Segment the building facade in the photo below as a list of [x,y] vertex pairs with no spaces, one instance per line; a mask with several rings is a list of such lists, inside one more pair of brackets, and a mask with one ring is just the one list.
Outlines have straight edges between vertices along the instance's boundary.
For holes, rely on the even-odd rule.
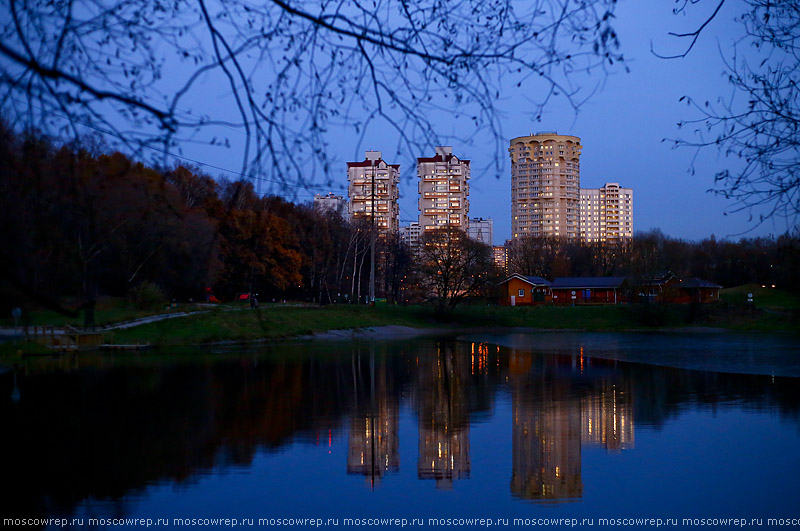
[[629,188],[623,188],[617,183],[606,183],[603,187],[596,189],[580,189],[580,239],[585,242],[620,243],[633,237],[633,190]]
[[314,207],[321,212],[333,212],[344,216],[347,212],[347,202],[345,197],[336,195],[332,193],[326,194],[328,195],[315,194],[314,199]]
[[495,266],[504,272],[508,273],[507,249],[505,245],[500,246],[493,246],[493,261]]
[[582,147],[579,137],[546,132],[511,139],[509,151],[511,161],[512,213],[512,239],[528,236],[560,236],[574,238],[579,237],[580,215],[579,209],[580,197],[580,158]]
[[493,221],[491,218],[487,219],[481,218],[470,218],[467,230],[467,234],[469,238],[487,245],[493,245]]
[[380,232],[389,233],[394,233],[398,230],[399,208],[398,202],[399,196],[400,165],[388,163],[382,159],[382,153],[378,151],[367,151],[363,162],[348,162],[348,178],[349,212],[352,220],[366,219],[371,220],[374,212],[375,224]]
[[432,230],[446,228],[457,228],[465,231],[469,224],[469,195],[470,161],[460,159],[452,154],[451,146],[438,146],[433,157],[417,159],[417,171],[419,179],[419,224],[423,233]]
[[406,244],[413,254],[417,254],[421,236],[421,228],[418,222],[413,222],[408,225],[400,227],[399,232],[400,239]]

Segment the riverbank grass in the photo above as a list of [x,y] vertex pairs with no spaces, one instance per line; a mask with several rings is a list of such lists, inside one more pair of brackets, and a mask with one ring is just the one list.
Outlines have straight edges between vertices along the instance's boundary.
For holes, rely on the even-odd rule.
[[748,294],[753,294],[753,303],[756,308],[768,310],[781,311],[800,311],[800,297],[790,292],[772,287],[767,285],[751,284],[746,284],[737,287],[727,288],[720,290],[720,298],[726,303],[740,305],[745,305],[748,300]]
[[[148,343],[161,346],[207,343],[226,341],[241,341],[289,338],[333,330],[397,325],[425,329],[438,329],[469,330],[477,328],[502,328],[521,327],[556,330],[615,331],[653,329],[647,322],[642,321],[640,308],[631,306],[521,307],[502,307],[490,305],[463,306],[446,319],[437,319],[431,307],[379,305],[375,307],[359,306],[274,306],[266,305],[258,309],[222,310],[145,324],[136,327],[115,331],[109,340],[116,343]],[[662,326],[681,326],[687,324],[682,311],[672,309],[665,312],[666,317],[658,323]]]
[[379,306],[372,308],[364,306],[308,306],[262,305],[259,309],[215,310],[205,313],[150,323],[113,332],[113,341],[117,343],[148,343],[156,345],[169,345],[288,338],[332,330],[392,325],[399,325],[420,328],[434,326],[431,313],[420,307]]
[[[97,302],[95,310],[95,326],[102,326],[157,315],[179,311],[192,311],[201,307],[199,305],[188,303],[179,304],[174,307],[166,303],[155,308],[142,308],[122,297],[100,297]],[[15,323],[19,325],[40,326],[44,325],[61,327],[65,326],[82,327],[84,323],[84,311],[79,311],[78,315],[72,317],[61,314],[52,310],[41,308],[25,309],[25,323],[21,322]],[[15,324],[13,319],[9,317],[3,317],[0,321],[0,327],[11,327]],[[68,300],[61,303],[66,308],[78,308],[78,302]]]

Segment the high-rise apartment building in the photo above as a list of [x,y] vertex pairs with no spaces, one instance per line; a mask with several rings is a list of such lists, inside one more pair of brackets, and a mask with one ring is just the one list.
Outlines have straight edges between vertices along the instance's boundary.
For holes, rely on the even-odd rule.
[[580,166],[581,143],[579,137],[562,135],[551,131],[514,138],[510,141],[509,153],[511,161],[512,211],[512,240],[528,235],[535,236],[559,236],[575,238],[579,236]]
[[400,165],[388,163],[382,159],[382,153],[378,151],[367,151],[363,162],[348,162],[348,181],[349,209],[351,217],[355,220],[362,219],[371,219],[374,211],[375,224],[380,232],[393,233],[398,230],[399,207],[398,203],[399,195],[398,187],[400,176],[399,170]]
[[469,195],[470,161],[460,159],[452,154],[452,148],[448,146],[436,147],[436,154],[431,158],[417,158],[417,169],[419,180],[419,224],[423,233],[431,230],[450,227],[466,230],[469,222]]
[[493,245],[493,221],[491,218],[487,219],[481,218],[470,218],[467,233],[469,238],[487,245]]
[[506,246],[493,246],[493,261],[496,267],[506,273],[508,272],[507,253]]
[[623,188],[617,183],[606,183],[603,187],[596,189],[580,189],[580,237],[582,241],[589,242],[618,243],[633,237],[633,190],[629,188]]
[[399,238],[406,244],[413,254],[417,254],[421,236],[421,228],[418,222],[413,222],[406,226],[401,226],[399,229]]
[[331,212],[343,215],[347,212],[347,201],[343,196],[339,196],[332,193],[326,194],[328,195],[315,194],[314,199],[314,207],[321,212]]

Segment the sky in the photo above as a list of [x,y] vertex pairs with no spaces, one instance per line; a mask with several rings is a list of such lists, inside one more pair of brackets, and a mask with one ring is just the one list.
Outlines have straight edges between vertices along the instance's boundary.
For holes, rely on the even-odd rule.
[[[677,122],[696,115],[679,98],[687,94],[701,100],[713,100],[730,91],[723,73],[724,66],[719,46],[727,47],[740,35],[741,27],[732,20],[738,13],[736,2],[727,4],[685,59],[663,60],[650,52],[651,44],[663,54],[680,52],[682,44],[667,33],[695,27],[699,18],[672,15],[672,2],[629,0],[620,4],[617,13],[622,50],[631,72],[608,76],[601,90],[579,109],[576,115],[564,101],[556,101],[545,113],[541,123],[531,122],[518,113],[509,112],[503,126],[507,139],[540,131],[553,131],[580,137],[583,147],[581,158],[581,186],[585,188],[601,187],[605,182],[617,182],[634,190],[634,230],[638,232],[657,228],[670,236],[694,240],[710,236],[735,238],[784,233],[788,229],[782,219],[757,225],[746,212],[725,214],[733,206],[730,201],[706,191],[713,186],[713,175],[727,161],[714,149],[707,149],[698,154],[690,148],[674,149],[671,143],[661,141],[688,133],[677,130]],[[454,154],[473,160],[471,196],[471,217],[493,217],[495,245],[510,237],[510,166],[506,160],[503,178],[484,177],[476,172],[482,158],[494,155],[477,148],[454,146]],[[416,212],[416,183],[403,182],[403,212]],[[694,176],[689,171],[696,155]]]
[[[658,229],[673,237],[696,240],[715,235],[718,239],[778,235],[792,228],[781,217],[757,224],[758,212],[733,212],[734,203],[710,192],[716,171],[736,164],[711,147],[698,152],[689,148],[674,149],[670,139],[691,137],[691,130],[680,131],[676,123],[698,116],[680,97],[689,96],[703,102],[731,94],[724,72],[724,58],[729,56],[734,42],[742,37],[743,27],[733,19],[743,11],[743,0],[727,0],[716,18],[705,29],[686,58],[667,60],[655,57],[650,46],[666,56],[684,51],[689,42],[669,36],[669,32],[694,31],[716,7],[717,0],[703,0],[691,6],[688,15],[673,14],[672,10],[681,0],[620,0],[616,12],[616,28],[629,74],[618,67],[604,79],[593,74],[588,84],[603,82],[577,112],[563,99],[553,98],[538,121],[532,120],[533,104],[544,96],[533,83],[518,88],[509,80],[501,81],[501,96],[497,103],[501,118],[502,133],[498,143],[481,133],[470,142],[445,142],[459,158],[471,160],[470,217],[492,218],[494,222],[494,244],[501,244],[510,237],[511,214],[510,167],[507,150],[509,139],[542,131],[553,131],[582,138],[581,187],[596,188],[609,181],[634,190],[634,232]],[[363,160],[365,150],[381,150],[387,162],[401,165],[400,204],[401,226],[418,219],[415,157],[434,155],[434,144],[421,153],[398,152],[398,133],[379,125],[370,129],[361,142],[351,123],[343,124],[328,131],[328,156],[334,161],[331,184],[319,176],[308,177],[315,182],[307,188],[258,186],[261,192],[276,193],[298,202],[311,201],[315,193],[345,193],[347,181],[346,162]],[[179,162],[192,161],[208,174],[236,179],[242,160],[244,133],[229,129],[205,130],[196,142],[181,144]],[[194,100],[186,99],[185,107],[196,112],[213,114],[215,118],[236,121],[236,107],[221,75],[198,90]],[[436,116],[441,135],[462,135],[465,123],[447,115]],[[231,140],[230,148],[207,144],[210,137],[222,134]],[[178,82],[182,72],[167,70]]]
[[[581,186],[585,188],[599,187],[610,181],[634,189],[634,231],[640,232],[658,228],[671,237],[698,240],[711,236],[734,239],[784,233],[788,228],[785,220],[777,219],[759,224],[749,217],[759,212],[729,212],[734,206],[731,201],[708,192],[713,185],[713,176],[722,166],[736,164],[711,147],[698,153],[690,148],[674,149],[672,143],[662,141],[691,134],[678,129],[677,122],[697,116],[680,98],[688,95],[701,101],[712,100],[731,92],[725,77],[722,51],[730,50],[734,40],[741,37],[742,27],[733,19],[741,10],[741,3],[729,1],[699,39],[687,58],[669,60],[661,59],[651,53],[651,45],[663,55],[682,52],[689,42],[671,37],[667,33],[696,29],[717,2],[702,2],[688,15],[673,15],[671,1],[621,1],[616,13],[620,45],[631,73],[620,72],[610,75],[599,90],[576,112],[563,100],[555,100],[546,110],[540,123],[534,122],[525,112],[526,94],[506,89],[501,106],[504,112],[502,123],[504,137],[499,154],[491,142],[474,145],[453,145],[453,154],[472,161],[470,216],[494,219],[494,244],[501,244],[510,237],[510,167],[506,150],[510,139],[544,130],[581,137],[583,148],[581,158]],[[396,142],[393,136],[374,135],[366,139],[362,149],[382,150],[389,163],[401,163],[401,226],[416,219],[418,213],[416,172],[413,159],[391,160]],[[332,143],[331,149],[349,160],[363,160],[363,152],[355,153],[352,132],[342,130],[341,139]],[[494,177],[493,162],[498,156],[502,162],[501,178]],[[333,184],[346,185],[346,167],[342,164],[341,173]],[[444,123],[444,133],[453,125]],[[694,175],[690,172],[694,160]]]

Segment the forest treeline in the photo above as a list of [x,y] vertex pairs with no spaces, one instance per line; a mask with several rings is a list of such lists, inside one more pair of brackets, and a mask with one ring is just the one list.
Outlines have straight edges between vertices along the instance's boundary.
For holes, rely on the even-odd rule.
[[[371,230],[368,225],[359,226],[336,213],[319,211],[310,204],[296,204],[276,196],[258,196],[250,182],[215,179],[190,167],[153,168],[118,153],[56,145],[36,135],[19,135],[3,124],[0,133],[0,291],[3,314],[15,306],[41,306],[64,312],[90,311],[99,296],[110,295],[144,302],[153,299],[203,300],[212,295],[220,300],[230,300],[242,293],[258,293],[261,300],[292,299],[323,303],[364,301],[369,292]],[[697,243],[668,237],[656,230],[638,235],[623,248],[536,237],[517,241],[509,248],[508,271],[551,278],[559,276],[643,275],[667,269],[679,276],[697,276],[729,287],[755,281],[800,292],[800,245],[797,233],[776,238],[745,238],[735,242],[711,237]],[[454,253],[422,253],[415,259],[397,236],[377,238],[376,263],[376,294],[394,303],[464,295],[465,290],[488,297],[506,271],[493,267],[489,248],[474,250],[475,243],[457,237],[450,245]],[[445,275],[459,284],[441,286]]]

